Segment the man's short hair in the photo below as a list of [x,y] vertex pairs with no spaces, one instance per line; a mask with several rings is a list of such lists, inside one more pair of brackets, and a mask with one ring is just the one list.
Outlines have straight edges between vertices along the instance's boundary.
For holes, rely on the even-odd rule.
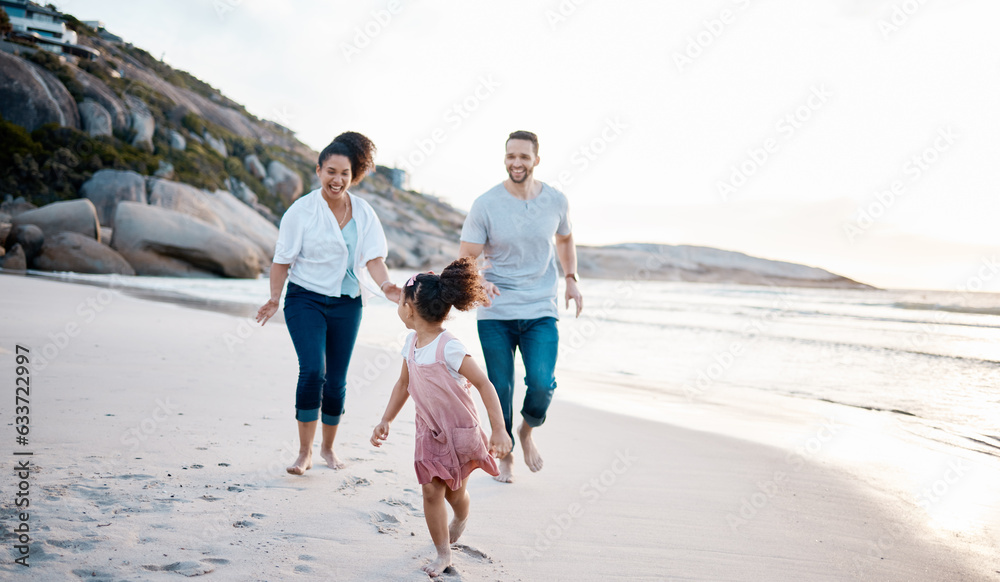
[[538,155],[539,145],[538,138],[536,134],[532,132],[522,130],[518,130],[509,134],[507,142],[514,139],[528,141],[532,143],[533,145],[535,155]]

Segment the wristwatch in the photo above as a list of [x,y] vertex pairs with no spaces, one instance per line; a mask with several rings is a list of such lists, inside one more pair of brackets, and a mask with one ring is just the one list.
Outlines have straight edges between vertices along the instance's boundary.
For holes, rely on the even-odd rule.
[[570,273],[572,274],[566,274],[564,278],[571,279],[575,282],[579,282],[578,276],[574,273]]

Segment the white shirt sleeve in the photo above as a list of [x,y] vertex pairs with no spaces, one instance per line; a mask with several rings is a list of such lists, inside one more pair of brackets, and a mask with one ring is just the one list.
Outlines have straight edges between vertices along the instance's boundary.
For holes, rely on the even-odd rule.
[[279,264],[292,264],[301,251],[303,231],[301,224],[300,214],[293,206],[286,211],[280,222],[278,238],[276,243],[273,262]]
[[459,370],[468,352],[464,345],[456,338],[448,342],[445,347],[444,355],[446,364],[449,369],[455,376],[459,376]]
[[405,360],[409,355],[410,349],[414,342],[416,337],[416,332],[410,332],[407,336],[403,343],[401,350],[401,354]]

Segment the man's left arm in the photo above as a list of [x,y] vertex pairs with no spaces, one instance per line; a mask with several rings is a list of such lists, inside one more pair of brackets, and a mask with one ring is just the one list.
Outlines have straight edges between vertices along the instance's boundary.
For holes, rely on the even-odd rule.
[[577,268],[577,255],[576,248],[572,233],[565,235],[556,234],[556,248],[558,257],[566,278],[566,290],[565,297],[567,309],[572,298],[576,305],[576,315],[578,318],[583,308],[583,299],[576,280]]

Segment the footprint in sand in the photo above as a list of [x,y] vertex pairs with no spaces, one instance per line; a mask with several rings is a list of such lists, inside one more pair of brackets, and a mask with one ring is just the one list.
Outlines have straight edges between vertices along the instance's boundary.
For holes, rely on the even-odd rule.
[[344,480],[341,486],[337,488],[336,492],[354,492],[359,487],[369,486],[373,483],[367,478],[351,476]]
[[482,551],[463,544],[452,544],[452,549],[456,550],[472,558],[489,563],[493,563],[493,559],[483,552]]
[[141,566],[148,571],[160,571],[177,573],[189,577],[197,576],[214,572],[215,569],[213,565],[195,561],[184,561],[180,562],[175,562],[164,566],[150,565]]
[[376,527],[378,532],[383,534],[392,533],[398,533],[394,526],[400,523],[396,517],[387,513],[377,511],[373,511],[371,514],[371,521]]
[[379,501],[388,505],[405,508],[413,515],[417,517],[424,517],[423,512],[419,510],[416,506],[406,501],[395,498],[386,498]]

